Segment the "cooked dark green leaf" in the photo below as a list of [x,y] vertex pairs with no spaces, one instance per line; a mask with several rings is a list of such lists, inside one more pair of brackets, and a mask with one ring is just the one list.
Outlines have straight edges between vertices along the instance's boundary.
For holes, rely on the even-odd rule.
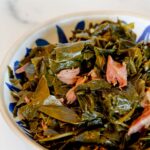
[[48,115],[49,116],[59,120],[65,122],[72,124],[79,124],[81,120],[80,119],[78,115],[72,110],[64,106],[48,105],[50,106],[42,106],[39,108],[39,112],[40,111]]
[[98,91],[110,89],[111,87],[111,86],[108,82],[103,79],[98,79],[100,80],[92,80],[86,83],[82,84],[77,87],[76,91],[90,89],[91,91],[95,91],[98,90]]
[[77,142],[88,143],[99,143],[100,135],[100,131],[98,130],[94,130],[90,131],[86,131],[74,137],[72,140]]

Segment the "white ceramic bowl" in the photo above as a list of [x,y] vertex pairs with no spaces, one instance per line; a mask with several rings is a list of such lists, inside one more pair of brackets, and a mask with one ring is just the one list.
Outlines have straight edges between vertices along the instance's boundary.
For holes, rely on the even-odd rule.
[[47,41],[53,43],[63,42],[67,42],[67,38],[71,35],[71,31],[76,28],[78,28],[82,29],[87,26],[89,22],[99,22],[107,19],[115,21],[119,19],[123,20],[128,23],[133,22],[135,23],[135,28],[134,30],[137,35],[137,41],[144,40],[149,40],[150,28],[150,21],[148,18],[142,17],[136,14],[127,13],[123,12],[101,11],[98,12],[87,12],[70,15],[64,16],[50,21],[40,27],[34,31],[25,36],[21,40],[17,41],[14,45],[10,50],[7,55],[4,59],[3,64],[2,64],[0,69],[1,73],[0,78],[1,83],[0,86],[1,95],[0,104],[0,109],[4,118],[6,121],[8,125],[16,134],[27,142],[32,146],[30,147],[34,147],[37,149],[44,149],[44,148],[31,139],[29,135],[30,134],[28,130],[23,126],[22,125],[18,118],[13,118],[12,111],[14,106],[14,102],[12,96],[11,98],[10,90],[18,90],[13,88],[8,79],[7,65],[10,65],[13,69],[17,66],[19,61],[26,55],[30,48],[36,44],[39,45],[47,44]]

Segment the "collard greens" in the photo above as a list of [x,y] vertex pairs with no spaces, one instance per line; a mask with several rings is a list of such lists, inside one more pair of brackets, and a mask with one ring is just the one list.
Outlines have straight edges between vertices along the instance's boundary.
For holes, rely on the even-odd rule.
[[[116,22],[106,20],[97,24],[90,23],[86,29],[82,30],[77,29],[72,32],[69,43],[63,44],[59,43],[55,44],[50,44],[46,46],[39,46],[32,49],[28,55],[22,59],[18,67],[14,72],[8,67],[10,82],[19,90],[10,92],[17,102],[14,111],[14,117],[21,116],[23,122],[31,133],[33,139],[46,148],[52,150],[100,150],[104,149],[108,150],[112,149],[125,150],[129,149],[138,150],[144,150],[150,148],[150,59],[150,44],[142,42],[136,44],[136,34],[131,30],[135,27],[133,23],[127,24],[120,20]],[[16,75],[20,75],[20,79],[16,78]]]

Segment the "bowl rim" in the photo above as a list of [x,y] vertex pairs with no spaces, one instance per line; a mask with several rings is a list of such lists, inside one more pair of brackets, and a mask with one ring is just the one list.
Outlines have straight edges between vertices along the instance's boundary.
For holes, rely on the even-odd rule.
[[[8,47],[7,53],[4,57],[2,62],[4,63],[0,65],[1,70],[0,75],[0,92],[1,90],[0,99],[0,113],[8,126],[14,132],[16,136],[20,136],[22,141],[31,145],[31,148],[33,148],[41,150],[45,149],[45,148],[33,140],[32,140],[20,130],[18,130],[19,128],[11,119],[9,116],[8,112],[4,103],[4,97],[3,93],[4,87],[3,89],[4,81],[4,77],[5,71],[7,67],[7,63],[9,62],[11,57],[24,41],[29,38],[32,34],[36,33],[39,30],[43,28],[49,24],[54,24],[58,22],[58,23],[64,20],[68,21],[67,20],[82,16],[84,17],[89,16],[95,15],[100,16],[104,15],[109,16],[117,15],[120,16],[129,16],[134,17],[145,20],[150,20],[150,17],[146,16],[148,15],[143,15],[138,13],[127,11],[104,10],[101,10],[97,11],[87,11],[72,13],[59,16],[42,23],[33,29],[30,30],[26,33],[22,35],[22,37],[17,40],[16,41],[9,49]],[[8,52],[9,50],[9,54]]]

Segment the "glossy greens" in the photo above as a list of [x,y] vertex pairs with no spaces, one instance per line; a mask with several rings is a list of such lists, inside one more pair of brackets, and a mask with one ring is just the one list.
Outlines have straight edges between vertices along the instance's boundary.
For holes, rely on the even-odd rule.
[[[90,23],[85,30],[77,29],[73,31],[68,43],[64,44],[60,43],[54,44],[49,44],[45,46],[33,47],[28,56],[24,57],[15,71],[8,67],[10,81],[19,91],[11,91],[12,95],[17,102],[13,112],[14,117],[18,116],[22,118],[22,123],[26,126],[31,133],[33,139],[46,148],[52,150],[108,150],[112,149],[124,150],[128,149],[135,150],[144,150],[150,148],[150,59],[150,44],[142,42],[136,44],[136,34],[131,30],[135,27],[133,23],[127,24],[120,20],[116,22],[106,20],[99,23]],[[20,78],[16,78],[18,74]]]

